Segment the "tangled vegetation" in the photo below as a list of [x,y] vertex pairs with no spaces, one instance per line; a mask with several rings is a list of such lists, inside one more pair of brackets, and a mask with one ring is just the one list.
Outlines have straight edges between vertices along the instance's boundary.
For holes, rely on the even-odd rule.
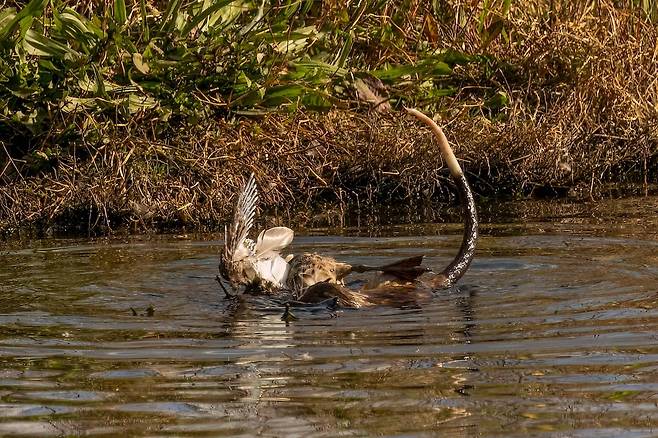
[[256,172],[266,206],[309,211],[324,201],[344,205],[416,203],[448,198],[451,193],[428,135],[396,110],[406,104],[438,115],[481,196],[573,193],[590,197],[637,182],[647,192],[655,180],[658,161],[658,85],[655,41],[658,37],[658,7],[646,1],[488,0],[479,1],[362,0],[345,5],[332,0],[269,1],[261,0],[116,0],[107,2],[57,0],[7,1],[0,10],[0,230],[32,225],[44,230],[55,225],[96,233],[127,225],[140,229],[215,226],[227,217],[235,192],[248,172]]

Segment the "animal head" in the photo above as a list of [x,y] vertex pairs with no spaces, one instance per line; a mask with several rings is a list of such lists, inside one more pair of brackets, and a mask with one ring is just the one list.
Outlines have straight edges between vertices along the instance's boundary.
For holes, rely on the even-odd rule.
[[225,250],[220,254],[219,267],[219,274],[222,279],[230,284],[232,288],[236,291],[240,284],[245,284],[248,280],[247,272],[245,272],[246,264],[241,260],[234,260],[231,255]]

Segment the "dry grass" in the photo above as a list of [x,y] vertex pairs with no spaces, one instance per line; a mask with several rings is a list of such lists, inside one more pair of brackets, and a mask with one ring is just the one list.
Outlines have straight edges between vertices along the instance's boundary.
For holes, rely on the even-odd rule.
[[511,57],[513,64],[521,66],[524,79],[512,89],[512,102],[518,102],[510,113],[509,122],[503,125],[500,134],[502,143],[511,147],[510,155],[519,160],[517,165],[519,182],[568,186],[589,181],[590,194],[605,181],[624,179],[632,171],[631,180],[645,179],[658,151],[658,83],[656,77],[656,49],[657,27],[627,11],[616,9],[604,2],[599,8],[591,7],[565,12],[567,18],[544,28],[522,26],[529,21],[523,16],[517,24],[519,44]]
[[[443,100],[442,112],[450,130],[468,150],[476,150],[475,142],[481,142],[479,153],[471,157],[475,168],[471,167],[482,179],[497,186],[501,183],[515,193],[526,194],[538,188],[547,193],[563,194],[574,188],[580,196],[598,197],[607,183],[639,183],[647,187],[655,179],[658,150],[658,80],[655,74],[658,69],[658,25],[642,17],[643,12],[614,6],[612,2],[551,2],[552,9],[544,2],[516,2],[505,22],[507,39],[499,38],[484,51],[491,60],[491,74],[469,65],[461,69],[460,94]],[[473,32],[474,26],[462,28],[471,32],[459,32],[460,27],[439,26],[440,39],[458,39],[460,47],[473,54],[482,50],[480,36]],[[493,111],[486,106],[487,90],[505,90],[509,103],[503,110]]]
[[[383,62],[416,62],[419,41],[483,57],[481,62],[455,66],[451,77],[434,78],[434,86],[452,85],[459,91],[452,96],[427,99],[415,75],[388,84],[395,105],[404,102],[438,114],[477,191],[484,196],[576,193],[583,197],[599,197],[608,184],[635,183],[648,188],[658,176],[658,83],[656,78],[658,26],[632,9],[617,7],[607,0],[582,6],[579,2],[547,2],[517,1],[506,17],[491,12],[483,22],[482,29],[495,29],[495,20],[503,20],[505,34],[489,41],[473,22],[481,11],[463,2],[448,2],[441,20],[422,2],[410,2],[416,12],[394,23],[384,14],[363,14],[361,26],[400,26],[407,36],[403,44],[385,44],[374,39],[356,39],[352,62],[377,68]],[[227,217],[237,190],[250,171],[256,173],[265,208],[281,208],[288,211],[310,211],[324,202],[334,205],[417,204],[450,197],[450,187],[428,132],[397,112],[372,115],[359,108],[355,111],[335,110],[320,114],[301,111],[258,118],[208,119],[197,124],[173,124],[167,129],[145,118],[105,130],[103,141],[78,139],[50,161],[48,170],[26,171],[28,164],[6,153],[1,161],[0,228],[5,230],[32,224],[44,229],[56,223],[80,231],[105,232],[127,225],[138,230],[189,227],[215,227]],[[324,20],[331,16],[331,2],[325,2]],[[83,119],[72,122],[84,132]],[[0,156],[8,149],[1,139]],[[491,101],[502,96],[500,105]]]
[[444,187],[440,159],[428,133],[418,140],[418,127],[397,113],[374,118],[370,115],[341,111],[322,114],[298,112],[295,116],[271,115],[259,120],[244,119],[236,122],[219,121],[167,139],[154,139],[148,127],[129,134],[127,142],[122,140],[126,135],[121,133],[102,146],[90,152],[90,156],[82,161],[69,154],[57,162],[57,171],[37,178],[25,178],[0,188],[0,216],[6,219],[2,227],[16,227],[27,222],[46,224],[58,223],[84,230],[110,229],[130,223],[141,229],[189,226],[215,226],[227,217],[237,192],[250,172],[256,173],[263,206],[310,211],[320,201],[334,202],[340,208],[355,202],[364,206],[377,203],[410,200],[420,195],[429,199],[437,188]]

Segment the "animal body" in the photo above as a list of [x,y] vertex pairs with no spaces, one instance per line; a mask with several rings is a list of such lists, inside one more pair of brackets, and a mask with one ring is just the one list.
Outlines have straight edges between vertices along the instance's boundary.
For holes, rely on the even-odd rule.
[[[356,307],[395,301],[395,295],[412,293],[419,287],[434,290],[450,287],[464,275],[472,261],[478,236],[478,222],[474,198],[467,181],[441,128],[430,118],[415,109],[407,109],[407,112],[429,126],[437,139],[441,155],[448,168],[457,187],[464,216],[464,236],[458,253],[446,268],[438,273],[429,273],[429,269],[421,266],[422,256],[404,259],[385,266],[352,265],[318,254],[283,255],[282,251],[293,241],[294,232],[286,227],[274,227],[260,233],[255,241],[247,237],[253,225],[258,197],[255,179],[252,175],[238,198],[231,226],[226,229],[224,247],[220,257],[219,269],[221,278],[229,283],[235,291],[242,285],[247,292],[282,296],[290,300],[306,303],[317,303],[336,297],[342,305]],[[350,273],[376,271],[380,273],[375,281],[356,289],[345,286],[343,281]],[[418,278],[424,274],[426,278],[419,282]]]

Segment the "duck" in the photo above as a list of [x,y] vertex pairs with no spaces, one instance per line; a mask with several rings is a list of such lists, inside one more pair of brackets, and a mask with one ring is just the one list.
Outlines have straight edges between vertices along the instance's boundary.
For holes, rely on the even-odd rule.
[[[220,253],[218,281],[227,296],[236,296],[242,286],[245,293],[275,296],[294,303],[311,305],[328,301],[338,302],[341,306],[357,308],[399,301],[399,296],[412,295],[418,290],[433,291],[450,288],[466,273],[474,257],[478,236],[478,218],[474,196],[463,171],[443,131],[434,120],[416,109],[405,108],[406,112],[429,127],[437,141],[440,153],[449,171],[458,193],[464,219],[464,233],[458,253],[446,267],[437,273],[422,265],[423,256],[410,257],[382,266],[354,265],[339,261],[332,257],[315,253],[282,254],[294,239],[294,230],[281,226],[261,231],[255,240],[248,237],[253,227],[258,200],[257,183],[252,173],[239,195],[234,211],[231,225],[226,227],[224,245]],[[374,271],[378,274],[369,282],[356,289],[345,285],[345,280],[351,273],[362,273]],[[223,282],[229,283],[234,293],[229,293]]]
[[[262,231],[255,240],[248,237],[253,226],[259,197],[255,177],[253,172],[239,195],[233,214],[233,220],[230,227],[225,227],[225,237],[223,249],[220,254],[219,273],[222,280],[228,282],[235,294],[240,286],[244,286],[247,291],[274,294],[284,289],[290,270],[289,262],[293,256],[285,258],[281,256],[281,251],[291,243],[294,237],[294,231],[287,227],[275,227]],[[221,280],[220,285],[225,289]]]

